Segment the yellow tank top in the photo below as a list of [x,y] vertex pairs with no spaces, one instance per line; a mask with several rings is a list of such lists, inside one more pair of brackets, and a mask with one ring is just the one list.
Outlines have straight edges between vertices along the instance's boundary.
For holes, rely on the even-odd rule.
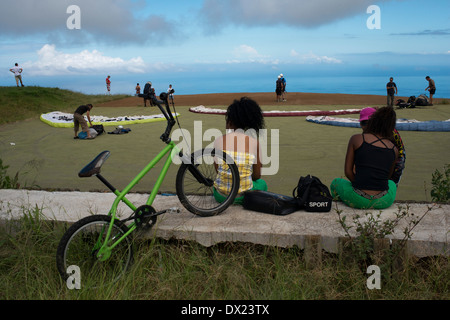
[[[248,153],[229,151],[225,150],[226,153],[233,158],[238,168],[240,176],[240,187],[238,193],[239,194],[245,191],[247,191],[253,188],[253,182],[252,178],[253,166],[256,160],[256,156],[252,154]],[[231,188],[231,174],[228,169],[228,167],[222,159],[218,159],[218,174],[215,181],[214,185],[217,190],[218,191],[223,194],[226,195],[230,192]]]

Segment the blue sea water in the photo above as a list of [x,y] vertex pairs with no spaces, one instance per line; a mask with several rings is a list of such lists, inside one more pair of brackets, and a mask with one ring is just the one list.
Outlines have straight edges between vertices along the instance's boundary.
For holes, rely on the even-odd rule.
[[[147,81],[151,81],[157,93],[165,91],[171,83],[175,90],[175,94],[194,94],[248,92],[274,92],[277,73],[251,73],[245,72],[239,73],[210,72],[205,74],[199,73],[180,73],[145,75],[141,74],[129,75],[111,75],[111,94],[127,94],[134,95],[136,83],[140,83],[142,89]],[[287,83],[287,92],[328,93],[355,94],[385,95],[389,76],[327,75],[305,75],[284,73]],[[61,88],[89,94],[106,94],[105,76],[24,77],[25,85],[29,85]],[[412,95],[428,94],[425,88],[429,85],[424,76],[396,76],[394,80],[398,88],[398,95],[408,97]],[[432,76],[436,83],[437,89],[434,98],[450,98],[450,76],[446,75]],[[5,86],[15,85],[13,77],[0,79],[0,85]]]

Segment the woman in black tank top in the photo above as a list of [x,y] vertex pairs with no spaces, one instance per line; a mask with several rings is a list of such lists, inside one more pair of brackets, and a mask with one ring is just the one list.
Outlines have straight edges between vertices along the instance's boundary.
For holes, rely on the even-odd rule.
[[396,189],[395,183],[389,180],[394,170],[395,161],[398,156],[398,151],[391,140],[396,121],[396,114],[392,107],[384,107],[377,110],[370,118],[364,133],[352,136],[349,141],[347,151],[344,170],[348,181],[344,179],[335,179],[331,185],[331,190],[333,194],[339,198],[345,203],[353,207],[360,208],[369,208],[382,209],[390,206],[395,199]]

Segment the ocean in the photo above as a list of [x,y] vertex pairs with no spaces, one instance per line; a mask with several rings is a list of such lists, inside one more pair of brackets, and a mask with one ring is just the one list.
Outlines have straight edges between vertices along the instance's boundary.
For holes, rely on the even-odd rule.
[[[166,91],[169,85],[172,84],[176,94],[199,94],[245,92],[274,92],[277,73],[243,73],[209,72],[205,74],[197,73],[181,73],[145,75],[141,74],[127,75],[111,75],[111,94],[127,94],[134,95],[136,83],[140,83],[142,89],[147,81],[151,81],[157,93]],[[285,73],[288,92],[330,93],[353,94],[385,95],[389,76],[342,76],[338,75],[326,76],[322,75],[312,76],[302,76],[298,74]],[[99,76],[23,77],[25,85],[52,87],[71,90],[88,94],[106,94],[105,76]],[[424,89],[429,85],[424,76],[397,76],[393,78],[398,88],[398,95],[406,97],[429,93]],[[450,76],[432,76],[436,83],[437,89],[434,98],[450,98]],[[15,85],[14,78],[0,78],[0,85],[5,86]]]

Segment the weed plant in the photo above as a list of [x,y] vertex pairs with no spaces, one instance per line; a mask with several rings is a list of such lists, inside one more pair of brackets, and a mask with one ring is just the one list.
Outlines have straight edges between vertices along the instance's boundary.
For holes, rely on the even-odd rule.
[[437,168],[432,175],[432,183],[431,196],[433,201],[446,203],[450,202],[450,164],[445,164],[443,174]]
[[449,283],[450,279],[449,258],[443,256],[411,261],[396,276],[384,277],[380,290],[369,290],[366,285],[368,275],[360,269],[355,258],[323,253],[321,263],[312,266],[305,263],[303,250],[296,248],[281,248],[241,243],[226,243],[207,248],[193,242],[155,239],[137,239],[135,247],[135,262],[119,281],[99,290],[87,289],[69,290],[58,274],[55,264],[55,254],[58,243],[68,225],[42,219],[42,207],[24,208],[22,219],[7,221],[1,225],[0,236],[0,299],[11,300],[69,300],[102,299],[125,300],[253,300],[374,299],[449,299]]

